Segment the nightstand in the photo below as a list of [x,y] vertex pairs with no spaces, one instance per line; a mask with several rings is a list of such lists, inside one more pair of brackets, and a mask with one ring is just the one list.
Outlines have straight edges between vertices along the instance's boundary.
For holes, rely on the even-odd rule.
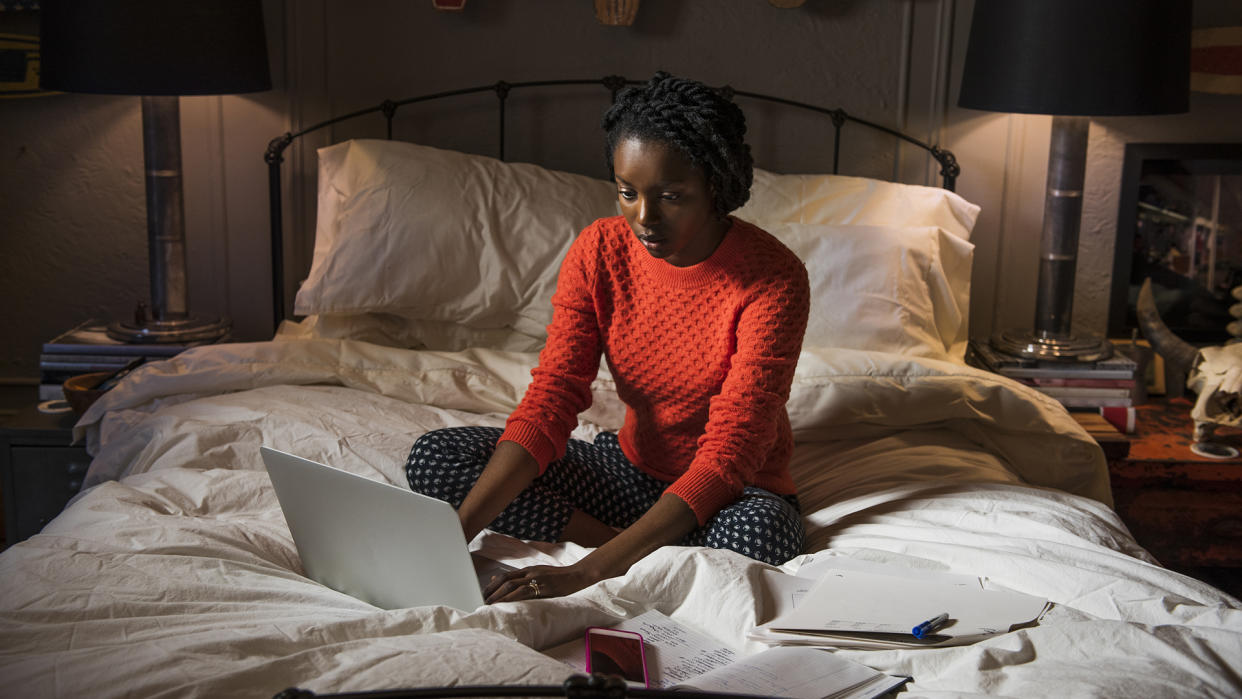
[[41,414],[34,405],[22,410],[0,428],[0,480],[3,490],[3,499],[5,546],[21,541],[38,532],[61,511],[68,500],[80,490],[90,459],[84,447],[71,445],[73,426],[77,419],[74,413]]
[[[1140,544],[1166,566],[1225,587],[1219,580],[1226,579],[1235,584],[1242,575],[1242,458],[1214,459],[1200,456],[1191,451],[1193,424],[1189,414],[1192,402],[1183,398],[1151,402],[1137,407],[1136,433],[1131,436],[1128,456],[1108,461],[1116,510]],[[1217,429],[1217,440],[1242,449],[1242,429]]]

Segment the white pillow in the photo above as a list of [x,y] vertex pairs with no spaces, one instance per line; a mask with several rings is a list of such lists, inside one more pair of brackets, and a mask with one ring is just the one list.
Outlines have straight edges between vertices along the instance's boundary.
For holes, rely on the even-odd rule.
[[[552,314],[550,301],[561,260],[576,234],[595,219],[617,214],[615,186],[604,180],[407,143],[377,140],[355,140],[320,149],[318,224],[311,272],[296,295],[295,313],[323,317],[309,331],[335,337],[359,334],[391,345],[446,350],[477,346],[524,350],[541,346]],[[815,296],[825,311],[813,318],[807,343],[961,360],[965,348],[971,247],[967,242],[979,208],[947,190],[833,175],[777,175],[756,169],[750,202],[736,213],[781,237],[809,264]]]
[[391,347],[448,351],[459,351],[476,348],[521,352],[539,352],[546,342],[546,335],[542,332],[537,336],[527,335],[508,328],[482,329],[445,321],[415,319],[379,312],[337,314],[327,313],[310,315],[300,322],[285,320],[277,330],[277,336],[283,339],[311,338],[356,340]]
[[[506,330],[541,339],[551,318],[550,300],[561,259],[578,232],[596,219],[616,214],[615,185],[605,181],[525,164],[508,164],[492,158],[391,141],[353,140],[321,149],[318,222],[311,270],[294,301],[296,314],[352,314],[380,312],[423,322],[425,328],[461,326],[479,331]],[[423,346],[448,349],[436,338],[424,338]]]
[[911,227],[868,225],[818,225],[785,223],[768,225],[767,230],[789,247],[806,265],[811,287],[811,309],[803,348],[842,348],[885,352],[961,363],[967,343],[972,244],[935,226]]
[[834,175],[779,175],[755,168],[750,200],[734,214],[765,228],[777,223],[890,225],[895,226],[937,226],[966,241],[969,237],[981,208],[952,192],[940,188],[888,182],[865,178]]
[[[853,316],[859,337],[851,341],[839,327],[826,335],[808,332],[807,346],[829,336],[834,346],[894,352],[962,362],[968,335],[968,312],[973,246],[967,243],[981,209],[955,193],[940,188],[837,175],[781,175],[755,168],[750,200],[734,214],[774,233],[783,224],[820,224],[889,227],[874,241],[853,240],[835,256],[861,255],[874,263],[885,254],[884,245],[893,244],[892,252],[920,254],[928,261],[926,280],[931,307],[915,302],[911,287],[905,289],[901,300],[893,299],[913,325],[904,327],[885,325],[884,315],[872,316],[847,304],[831,310],[824,324]],[[851,268],[845,277],[833,283],[835,292],[845,291],[854,280],[870,290],[879,280],[867,278],[867,270]],[[903,264],[908,271],[916,260],[889,258],[885,264]],[[932,313],[930,317],[913,318],[920,306]],[[823,244],[821,258],[835,255],[827,244]],[[911,241],[895,231],[907,228]],[[928,237],[934,237],[935,245],[927,247]],[[939,343],[928,340],[934,336],[940,339]],[[924,331],[934,326],[935,334]],[[939,229],[934,235],[927,227]],[[802,234],[814,240],[815,234]],[[875,247],[857,248],[874,243]]]

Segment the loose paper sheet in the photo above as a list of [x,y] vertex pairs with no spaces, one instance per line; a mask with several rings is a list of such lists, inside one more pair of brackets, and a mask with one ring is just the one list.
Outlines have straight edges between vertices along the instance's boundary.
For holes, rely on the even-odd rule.
[[[871,697],[903,684],[906,678],[889,676],[855,662],[837,657],[823,648],[773,648],[748,657],[740,657],[737,652],[706,635],[686,627],[654,609],[634,618],[618,622],[613,628],[636,632],[644,637],[650,687],[665,689],[679,687],[711,691],[811,699],[826,697]],[[584,642],[576,640],[549,650],[544,654],[562,661],[579,671],[585,671]]]
[[[644,637],[650,687],[668,688],[734,662],[739,658],[737,651],[724,645],[710,637],[687,627],[653,609],[636,617],[618,622],[613,628],[640,633]],[[546,651],[546,654],[570,665],[580,671],[585,671],[585,653],[583,639],[578,639]]]
[[699,691],[731,693],[786,697],[794,699],[820,699],[824,697],[869,697],[884,693],[905,682],[905,678],[895,677],[883,674],[863,665],[834,656],[827,649],[800,647],[775,647],[738,661],[725,667],[719,668],[686,684]]

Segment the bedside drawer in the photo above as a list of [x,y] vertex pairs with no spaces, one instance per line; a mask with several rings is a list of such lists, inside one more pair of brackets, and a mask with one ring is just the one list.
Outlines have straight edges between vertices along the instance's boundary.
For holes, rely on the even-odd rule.
[[4,493],[7,537],[10,544],[23,540],[38,532],[59,513],[70,498],[80,490],[90,459],[84,448],[67,446],[27,446],[11,445],[9,451],[9,461]]

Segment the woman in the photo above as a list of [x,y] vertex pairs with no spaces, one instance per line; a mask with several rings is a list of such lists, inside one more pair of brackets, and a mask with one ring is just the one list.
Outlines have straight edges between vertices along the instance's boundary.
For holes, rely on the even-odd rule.
[[[412,489],[447,501],[457,507],[467,541],[485,527],[520,538],[545,541],[568,540],[597,548],[577,563],[564,567],[534,566],[495,578],[484,592],[489,602],[567,595],[605,578],[624,574],[633,563],[663,545],[680,544],[729,548],[760,560],[779,564],[800,552],[804,534],[788,467],[793,438],[785,408],[809,310],[809,283],[801,262],[772,236],[727,214],[747,201],[753,173],[744,117],[736,106],[703,84],[659,73],[644,86],[625,90],[604,117],[607,162],[616,182],[622,216],[596,221],[579,235],[562,264],[553,300],[554,316],[529,389],[504,428],[452,428],[428,433],[413,446],[406,469]],[[600,434],[593,444],[568,439],[588,403],[602,352],[628,410],[620,432]]]

